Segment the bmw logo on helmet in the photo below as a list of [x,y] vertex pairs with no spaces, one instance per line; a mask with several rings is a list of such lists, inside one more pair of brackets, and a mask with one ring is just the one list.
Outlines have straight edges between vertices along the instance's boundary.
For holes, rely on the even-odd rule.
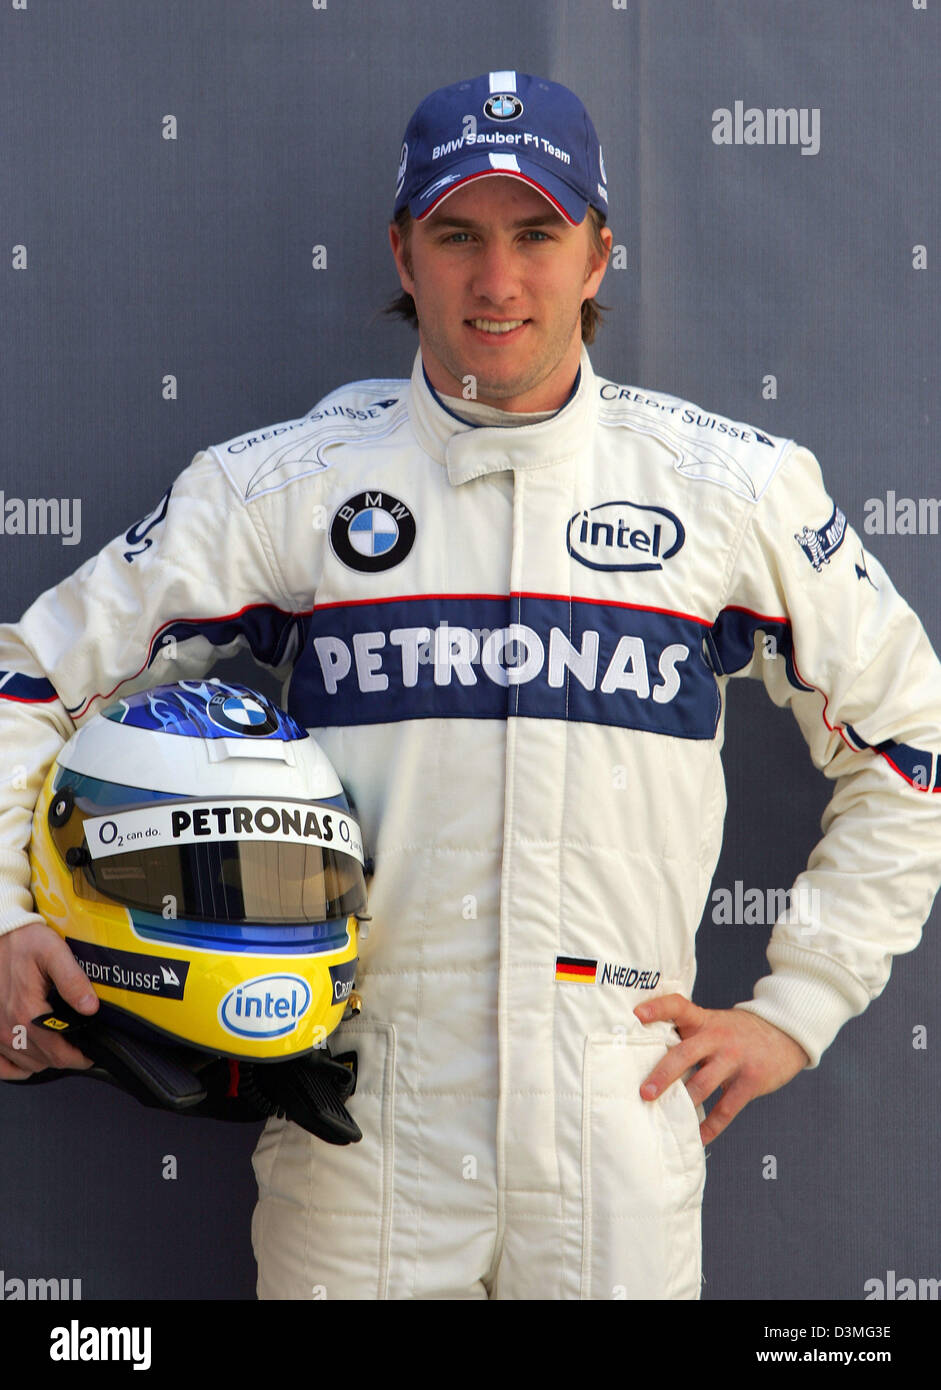
[[219,692],[210,699],[207,706],[208,717],[218,726],[228,731],[247,736],[266,736],[278,729],[278,721],[270,709],[257,696]]
[[523,113],[523,103],[514,93],[499,93],[491,95],[485,103],[483,108],[485,115],[494,120],[506,121],[518,118]]
[[367,491],[351,497],[336,510],[330,530],[331,545],[338,559],[348,568],[364,573],[375,573],[387,570],[402,562],[411,551],[416,535],[416,524],[411,510],[397,498],[385,491]]

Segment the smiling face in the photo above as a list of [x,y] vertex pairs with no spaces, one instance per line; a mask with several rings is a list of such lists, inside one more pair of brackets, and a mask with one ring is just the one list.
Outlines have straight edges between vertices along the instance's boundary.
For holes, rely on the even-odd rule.
[[[473,180],[447,197],[425,220],[412,223],[407,251],[397,226],[390,226],[390,240],[402,286],[415,300],[423,362],[433,387],[444,394],[462,396],[468,375],[476,380],[476,400],[514,412],[558,409],[568,397],[578,368],[581,346],[581,303],[597,293],[607,261],[594,251],[588,218],[576,227],[569,224],[535,188],[514,177],[489,176]],[[604,227],[600,235],[609,250],[613,234]]]

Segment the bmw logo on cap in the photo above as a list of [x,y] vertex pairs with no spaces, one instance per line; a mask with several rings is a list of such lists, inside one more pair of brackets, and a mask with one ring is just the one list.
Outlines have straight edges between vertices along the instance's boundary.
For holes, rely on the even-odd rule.
[[338,559],[348,568],[365,573],[375,573],[387,570],[402,562],[411,551],[416,535],[415,520],[409,508],[397,498],[384,491],[369,491],[352,496],[338,508],[333,518],[330,531],[331,546]]
[[514,93],[498,93],[490,96],[484,105],[484,113],[491,119],[504,121],[518,118],[523,113],[523,103]]
[[210,699],[207,708],[208,717],[219,727],[231,732],[249,736],[266,736],[278,730],[279,726],[277,716],[260,700],[253,696],[219,692]]
[[403,186],[406,172],[408,155],[408,146],[407,142],[403,142],[397,174],[397,178],[395,194],[397,198]]

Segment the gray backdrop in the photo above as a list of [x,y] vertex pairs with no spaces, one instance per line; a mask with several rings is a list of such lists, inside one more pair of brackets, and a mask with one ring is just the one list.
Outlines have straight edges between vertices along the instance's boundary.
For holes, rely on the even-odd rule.
[[[147,511],[200,446],[306,411],[326,391],[353,377],[407,374],[416,341],[408,328],[375,315],[396,284],[385,238],[402,132],[410,111],[430,88],[497,67],[537,72],[574,87],[590,106],[604,146],[621,268],[610,270],[600,298],[613,309],[592,353],[596,370],[617,380],[662,389],[802,441],[819,455],[830,490],[860,530],[868,499],[941,494],[932,429],[938,382],[939,0],[645,0],[476,0],[472,6],[432,0],[0,0],[0,319],[3,335],[1,487],[7,497],[81,498],[81,537],[0,535],[1,617],[7,619]],[[710,1150],[704,1221],[706,1299],[862,1299],[867,1279],[941,1277],[937,1220],[938,942],[930,922],[918,953],[898,960],[886,994],[844,1030],[816,1070],[747,1109]],[[0,1268],[7,1277],[81,1278],[83,1298],[250,1298],[255,1271],[248,1236],[255,1129],[176,1120],[88,1082],[22,1092],[0,1086]],[[796,727],[750,681],[730,690],[726,763],[729,785],[727,836],[714,887],[787,887],[813,845],[829,787],[813,770]],[[708,908],[700,934],[698,1003],[725,1007],[746,996],[765,965],[766,926],[717,926]],[[867,536],[939,647],[938,535]],[[819,111],[819,145],[715,144],[713,112],[736,104]],[[162,1177],[166,1154],[178,1160],[176,1180]],[[927,1048],[912,1047],[915,1026],[927,1026]],[[326,268],[312,268],[313,246],[326,247]],[[176,399],[164,398],[165,376],[177,378]]]

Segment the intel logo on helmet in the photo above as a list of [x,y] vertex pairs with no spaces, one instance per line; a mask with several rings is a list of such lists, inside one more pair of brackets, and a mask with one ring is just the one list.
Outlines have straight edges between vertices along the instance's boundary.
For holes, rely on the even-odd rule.
[[664,563],[681,549],[685,540],[685,529],[677,516],[663,507],[637,504],[629,501],[613,501],[586,508],[574,515],[568,522],[566,540],[568,552],[580,563],[595,570],[628,571],[661,571]]
[[285,1036],[294,1030],[311,1003],[311,993],[308,983],[300,977],[287,974],[274,974],[243,982],[228,992],[221,1001],[218,1012],[219,1021],[228,1032],[242,1037],[255,1038],[275,1038]]

